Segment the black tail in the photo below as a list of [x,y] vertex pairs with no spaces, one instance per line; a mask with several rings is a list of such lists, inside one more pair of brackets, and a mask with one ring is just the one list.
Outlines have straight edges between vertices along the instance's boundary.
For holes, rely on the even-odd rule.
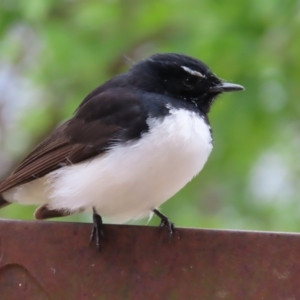
[[0,193],[0,209],[6,206],[7,205],[11,204],[5,200],[4,199]]

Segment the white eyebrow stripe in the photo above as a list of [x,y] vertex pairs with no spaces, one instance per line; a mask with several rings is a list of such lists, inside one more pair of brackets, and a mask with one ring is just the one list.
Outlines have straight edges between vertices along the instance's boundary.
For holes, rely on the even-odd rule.
[[201,78],[205,78],[206,76],[201,73],[197,71],[195,71],[185,66],[181,66],[186,72],[194,76],[196,76]]

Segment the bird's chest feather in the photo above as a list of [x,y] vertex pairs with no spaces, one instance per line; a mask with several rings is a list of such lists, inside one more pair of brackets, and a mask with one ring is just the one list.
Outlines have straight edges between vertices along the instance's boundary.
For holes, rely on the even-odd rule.
[[148,120],[149,131],[143,134],[140,139],[123,144],[116,144],[105,154],[82,163],[62,168],[52,173],[56,179],[52,186],[51,203],[52,207],[63,207],[74,210],[81,208],[90,208],[94,205],[100,214],[112,217],[122,222],[141,217],[170,198],[191,180],[203,167],[212,149],[212,139],[209,127],[201,117],[195,113],[182,109],[172,110],[166,117],[161,119],[153,118]]

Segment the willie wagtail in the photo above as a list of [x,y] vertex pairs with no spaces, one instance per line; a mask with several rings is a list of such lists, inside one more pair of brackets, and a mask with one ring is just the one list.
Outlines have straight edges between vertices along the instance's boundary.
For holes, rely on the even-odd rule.
[[97,88],[88,95],[78,107],[73,117],[63,124],[33,150],[20,164],[9,177],[0,183],[0,207],[13,203],[40,205],[35,212],[35,219],[44,219],[69,215],[84,211],[93,212],[93,227],[91,241],[96,237],[97,248],[103,233],[101,216],[108,217],[116,222],[126,222],[130,220],[143,218],[154,213],[161,219],[161,226],[167,227],[171,236],[175,226],[157,208],[181,189],[201,171],[212,149],[212,133],[207,115],[215,99],[224,92],[238,91],[245,89],[240,85],[225,82],[219,78],[201,61],[184,55],[174,54],[157,54],[136,64],[126,73],[117,76]]

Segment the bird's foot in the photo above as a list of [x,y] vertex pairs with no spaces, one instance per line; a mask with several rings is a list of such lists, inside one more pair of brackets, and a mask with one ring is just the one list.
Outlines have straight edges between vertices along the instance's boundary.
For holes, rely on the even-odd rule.
[[104,236],[103,224],[101,216],[97,213],[94,207],[93,208],[93,226],[90,238],[90,243],[92,243],[96,238],[96,245],[99,251],[101,250],[100,243],[101,239],[103,239],[105,235]]
[[153,211],[161,220],[160,226],[161,228],[166,227],[168,229],[169,235],[169,241],[171,241],[171,239],[174,233],[175,229],[174,223],[173,223],[163,214],[156,209],[153,210]]

